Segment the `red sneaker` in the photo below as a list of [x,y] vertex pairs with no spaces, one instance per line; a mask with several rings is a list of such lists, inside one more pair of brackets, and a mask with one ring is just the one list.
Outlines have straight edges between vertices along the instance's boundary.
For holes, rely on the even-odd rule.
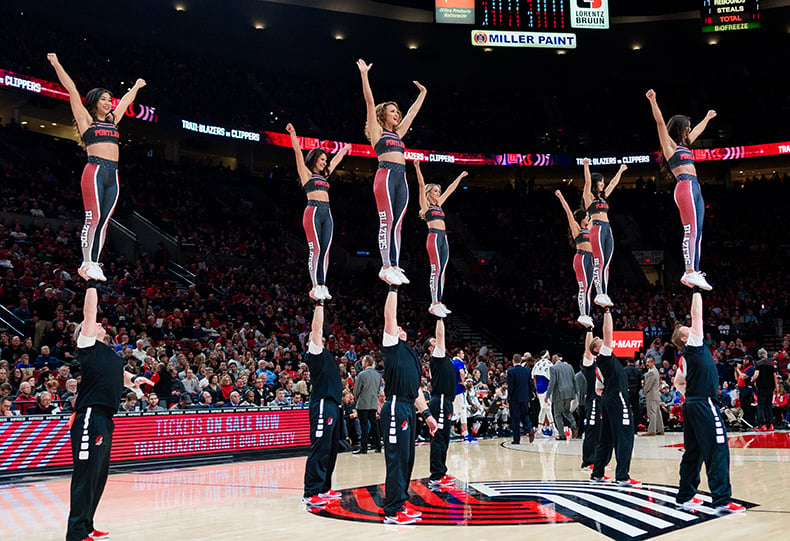
[[766,432],[767,430],[767,429],[766,425],[763,425],[758,428],[755,430],[762,432]]
[[620,486],[635,488],[640,488],[642,487],[642,483],[632,479],[630,478],[626,480],[618,480],[617,483]]
[[327,505],[328,501],[324,499],[317,495],[314,495],[308,498],[302,497],[302,503],[309,507],[323,507]]
[[419,519],[407,516],[404,512],[400,511],[393,516],[385,516],[384,520],[384,524],[407,525],[415,524]]
[[81,541],[94,541],[92,537],[88,536],[88,537],[85,538]]
[[772,423],[771,425],[768,426],[768,431],[774,431],[774,427]]
[[444,482],[447,482],[454,483],[456,479],[455,477],[448,475],[444,475],[441,480]]
[[727,514],[742,513],[746,511],[746,509],[744,506],[737,504],[733,502],[729,502],[726,506],[720,506],[716,508],[716,512],[720,514]]
[[109,538],[110,536],[109,532],[105,532],[94,529],[91,535],[91,537],[95,540],[100,540]]
[[318,496],[323,499],[339,499],[343,496],[340,492],[336,491],[330,489],[330,490],[324,493],[319,493]]
[[408,517],[415,519],[420,519],[423,513],[413,508],[408,502],[404,504],[403,509],[401,512]]
[[685,502],[677,504],[678,506],[684,509],[689,510],[693,510],[701,507],[705,504],[701,499],[696,497],[692,497],[691,499]]

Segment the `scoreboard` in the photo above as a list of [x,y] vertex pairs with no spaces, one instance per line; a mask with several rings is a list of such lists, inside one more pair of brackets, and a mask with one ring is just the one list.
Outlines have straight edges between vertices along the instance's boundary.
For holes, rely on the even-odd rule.
[[760,28],[760,0],[702,0],[701,16],[703,32],[719,32]]
[[478,26],[489,29],[539,31],[559,31],[570,28],[569,0],[477,0],[477,18]]

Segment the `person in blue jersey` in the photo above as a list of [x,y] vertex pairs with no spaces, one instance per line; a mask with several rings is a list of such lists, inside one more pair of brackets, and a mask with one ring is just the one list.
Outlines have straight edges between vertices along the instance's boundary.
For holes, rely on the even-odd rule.
[[709,121],[716,117],[716,111],[709,110],[703,120],[692,129],[689,117],[682,115],[673,115],[666,124],[657,103],[656,92],[651,89],[646,93],[658,131],[662,156],[662,166],[669,169],[677,181],[674,192],[674,198],[679,210],[683,229],[682,252],[686,271],[679,281],[689,287],[699,287],[704,290],[713,289],[700,270],[701,241],[705,210],[705,206],[695,166],[694,156],[690,148],[705,129]]
[[55,70],[59,80],[68,93],[72,111],[81,143],[88,153],[88,161],[81,176],[81,188],[85,213],[85,220],[80,237],[83,259],[77,273],[84,279],[107,280],[98,262],[105,242],[107,229],[119,197],[118,163],[120,139],[117,124],[122,120],[127,109],[135,100],[138,90],[147,85],[143,79],[137,79],[132,88],[123,96],[114,110],[111,91],[101,88],[94,88],[86,94],[84,103],[74,82],[60,63],[55,53],[48,53],[47,58]]
[[419,216],[425,221],[428,228],[428,236],[426,242],[426,247],[429,257],[430,268],[429,287],[432,299],[429,311],[432,315],[443,318],[452,312],[443,304],[443,298],[446,268],[449,260],[449,246],[446,235],[445,214],[442,208],[443,204],[458,187],[463,178],[468,175],[467,171],[462,172],[443,193],[440,185],[432,183],[425,184],[419,161],[415,159],[414,163],[418,181],[420,197],[420,207]]
[[380,413],[381,425],[384,435],[384,446],[386,469],[385,494],[383,506],[385,524],[412,524],[421,519],[421,513],[408,504],[408,489],[415,460],[416,411],[420,412],[432,436],[436,433],[438,425],[420,389],[421,377],[421,363],[416,352],[406,341],[406,333],[397,323],[398,286],[390,285],[385,304],[382,356],[384,363],[385,400]]
[[577,282],[579,288],[577,298],[580,314],[577,321],[584,326],[589,328],[593,326],[593,321],[591,315],[591,301],[590,297],[594,278],[594,267],[589,227],[591,219],[586,209],[580,208],[572,212],[559,189],[554,192],[559,199],[567,218],[571,237],[575,245],[576,253],[573,262],[573,266]]
[[419,90],[418,96],[406,114],[402,115],[397,103],[390,101],[376,104],[372,92],[368,75],[372,65],[359,58],[357,65],[360,71],[366,110],[365,134],[372,146],[379,160],[378,169],[374,178],[374,192],[379,220],[378,243],[383,266],[379,273],[379,278],[391,285],[400,285],[410,283],[399,265],[401,253],[401,229],[409,198],[409,190],[406,178],[405,161],[405,148],[401,140],[408,132],[424,101],[428,90],[417,81],[413,81]]
[[329,252],[333,236],[333,221],[329,199],[330,177],[352,145],[346,145],[330,160],[327,152],[320,148],[314,148],[304,157],[294,126],[290,123],[285,127],[290,136],[295,155],[298,174],[302,186],[307,196],[307,203],[303,216],[303,225],[306,235],[309,253],[308,260],[308,268],[312,284],[312,288],[309,294],[313,300],[328,300],[332,298],[325,283],[329,259]]
[[628,167],[623,164],[607,185],[602,174],[590,172],[590,161],[587,157],[583,159],[584,173],[583,201],[591,218],[590,236],[594,269],[594,281],[597,293],[594,302],[603,307],[612,307],[613,303],[608,293],[609,269],[613,254],[614,246],[613,237],[608,215],[609,209],[608,198],[619,182],[623,173]]
[[685,508],[701,507],[704,502],[696,496],[700,478],[701,465],[705,464],[713,506],[719,514],[739,513],[745,511],[745,507],[731,501],[732,492],[729,473],[729,450],[724,422],[719,414],[720,406],[718,402],[718,372],[710,350],[703,342],[703,302],[699,287],[692,292],[691,316],[692,326],[677,326],[671,340],[684,354],[674,381],[675,385],[686,397],[682,407],[683,417],[684,452],[680,466],[680,481],[676,499],[678,505]]

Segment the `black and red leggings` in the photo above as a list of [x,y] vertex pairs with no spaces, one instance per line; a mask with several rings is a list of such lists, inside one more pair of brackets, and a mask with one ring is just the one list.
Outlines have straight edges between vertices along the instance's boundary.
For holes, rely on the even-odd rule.
[[374,190],[379,220],[378,244],[383,266],[398,266],[399,262],[401,243],[401,228],[409,198],[409,188],[406,180],[405,165],[391,162],[379,162],[379,166],[374,179]]
[[87,262],[98,262],[105,241],[108,224],[117,204],[119,193],[118,166],[117,162],[93,156],[89,156],[81,178],[81,189],[85,213],[85,220],[80,237],[83,256],[83,260]]
[[573,266],[579,288],[577,296],[580,314],[586,316],[590,316],[590,299],[593,282],[594,269],[592,252],[581,250],[577,250],[573,262]]
[[433,304],[434,303],[442,302],[444,287],[446,269],[449,258],[449,248],[446,233],[444,230],[429,228],[426,246],[429,255],[430,271],[429,285]]
[[317,285],[324,285],[328,268],[328,256],[333,236],[333,219],[328,201],[308,200],[303,216],[303,226],[306,234],[309,253],[308,268],[313,287]]

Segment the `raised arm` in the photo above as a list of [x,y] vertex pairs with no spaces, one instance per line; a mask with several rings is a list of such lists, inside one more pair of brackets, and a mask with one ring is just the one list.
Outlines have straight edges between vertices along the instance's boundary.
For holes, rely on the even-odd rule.
[[418,182],[419,198],[419,202],[421,213],[420,213],[423,217],[429,206],[427,196],[425,193],[425,183],[423,175],[421,171],[420,164],[420,160],[414,160],[414,165]]
[[324,306],[321,304],[315,304],[311,328],[311,335],[310,339],[312,343],[319,347],[323,348],[323,337],[324,315]]
[[618,171],[608,184],[604,190],[604,195],[607,199],[611,193],[616,187],[619,183],[621,179],[622,174],[627,170],[627,165],[622,164]]
[[96,288],[89,285],[86,291],[83,309],[83,320],[80,332],[81,335],[87,337],[95,337],[97,334],[97,328],[98,296]]
[[446,355],[445,332],[444,319],[438,318],[436,323],[435,338],[436,342],[434,348],[437,349],[441,349]]
[[48,53],[47,58],[55,70],[61,85],[67,90],[72,111],[74,117],[80,134],[84,133],[88,128],[92,121],[91,115],[84,106],[80,95],[75,84],[60,63],[55,53]]
[[558,198],[566,214],[569,226],[574,237],[579,234],[581,229],[576,221],[570,208],[563,196],[560,190],[556,190],[555,194]]
[[384,311],[384,333],[393,336],[398,336],[397,307],[398,295],[397,291],[389,291],[386,299]]
[[122,120],[128,107],[136,100],[137,91],[147,85],[144,79],[138,78],[133,86],[121,99],[113,112],[113,118],[116,125]]
[[660,143],[664,157],[668,160],[674,153],[677,147],[676,143],[670,137],[663,117],[658,105],[655,91],[651,89],[645,94],[650,103],[653,116],[657,126]]
[[311,172],[306,165],[301,147],[294,127],[290,122],[286,126],[286,130],[290,135],[292,145],[295,155],[297,169],[302,185],[305,185],[309,180],[311,176]]
[[682,394],[685,395],[686,391],[686,385],[687,385],[685,373],[685,359],[681,358],[678,369],[676,372],[673,382],[673,386]]
[[331,159],[328,170],[328,173],[330,176],[340,163],[346,154],[351,148],[351,144],[347,144]]
[[694,143],[694,142],[702,133],[706,128],[709,121],[716,117],[717,114],[715,110],[709,110],[706,115],[704,119],[695,126],[691,131],[689,135],[689,139],[690,143]]
[[463,171],[447,188],[442,194],[439,199],[439,205],[443,206],[445,201],[449,198],[452,193],[457,189],[463,178],[469,175],[467,171]]
[[417,98],[409,109],[404,117],[395,130],[401,138],[405,137],[413,121],[420,109],[427,93],[427,89],[417,81],[413,81],[419,90],[419,94]]
[[372,67],[372,63],[368,64],[362,59],[358,59],[357,64],[360,71],[364,98],[366,106],[366,125],[371,144],[375,145],[381,135],[382,130],[378,122],[376,115],[376,106],[369,80],[369,71]]
[[592,354],[589,350],[593,337],[592,327],[591,329],[590,327],[589,332],[586,333],[584,350],[583,353],[583,365],[588,367],[592,365],[594,358]]
[[691,332],[698,337],[703,337],[703,307],[702,296],[698,291],[692,294],[691,314],[692,320]]
[[592,191],[592,182],[590,168],[590,161],[587,157],[583,159],[584,175],[584,183],[582,195],[584,204],[585,207],[589,207],[593,200]]
[[607,309],[604,314],[603,323],[603,345],[611,349],[613,345],[613,322],[611,312]]

